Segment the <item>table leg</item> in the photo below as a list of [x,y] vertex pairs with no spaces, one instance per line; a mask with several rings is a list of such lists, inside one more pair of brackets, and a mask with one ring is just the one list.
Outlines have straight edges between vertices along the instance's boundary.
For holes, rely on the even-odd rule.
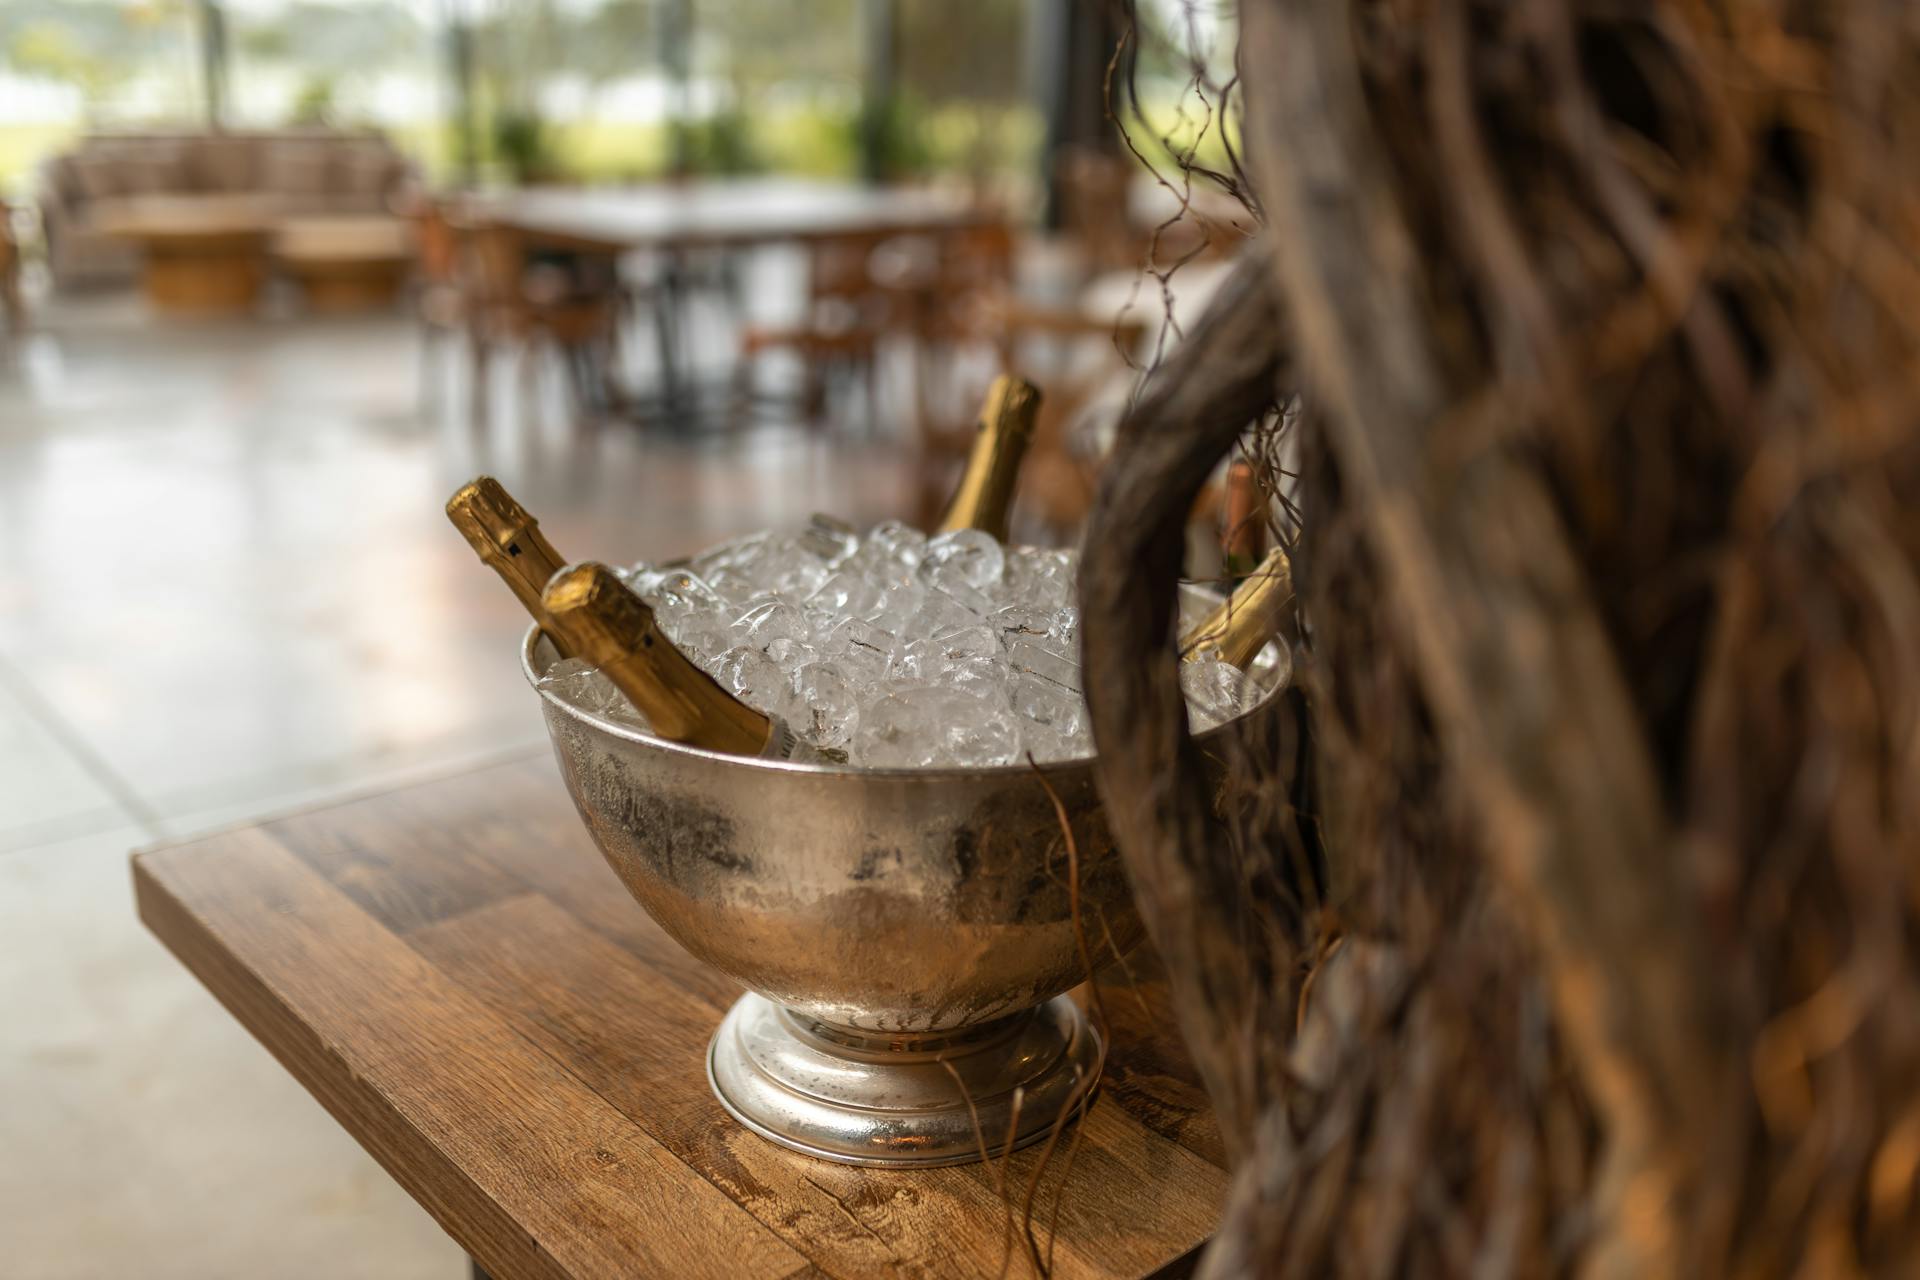
[[680,330],[684,300],[681,259],[679,253],[670,251],[664,255],[659,283],[660,296],[656,311],[656,336],[660,367],[660,398],[669,415],[681,408],[686,384],[680,364],[682,346]]

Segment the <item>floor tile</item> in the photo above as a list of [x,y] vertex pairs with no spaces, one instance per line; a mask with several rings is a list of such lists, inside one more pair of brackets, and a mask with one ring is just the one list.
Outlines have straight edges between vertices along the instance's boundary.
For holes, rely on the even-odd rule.
[[44,309],[27,337],[0,356],[0,676],[0,813],[0,1079],[0,1271],[8,1280],[77,1277],[462,1277],[460,1252],[136,922],[125,851],[156,836],[181,836],[546,746],[537,708],[517,666],[525,613],[444,520],[444,497],[475,472],[495,473],[535,511],[564,555],[624,562],[681,556],[726,536],[828,510],[861,523],[910,512],[915,462],[906,442],[774,426],[680,434],[572,421],[557,377],[534,378],[528,397],[504,366],[482,419],[459,388],[422,387],[418,333],[401,315],[318,322],[269,315],[247,323],[157,322],[131,294]]
[[127,824],[136,820],[86,761],[47,723],[44,713],[11,685],[10,672],[0,668],[0,852]]
[[0,1225],[5,1275],[23,1280],[136,1276],[151,1280],[258,1277],[453,1280],[466,1274],[463,1253],[136,921],[131,898],[127,850],[143,838],[137,829],[123,829],[0,856],[0,1007],[7,1009],[7,1031],[0,1041]]
[[356,756],[284,774],[239,779],[226,785],[159,798],[157,826],[162,837],[172,840],[188,838],[298,810],[322,806],[480,768],[509,759],[550,753],[551,746],[537,714],[529,714],[526,723],[486,736],[490,745],[477,749],[466,736],[401,756],[381,757]]

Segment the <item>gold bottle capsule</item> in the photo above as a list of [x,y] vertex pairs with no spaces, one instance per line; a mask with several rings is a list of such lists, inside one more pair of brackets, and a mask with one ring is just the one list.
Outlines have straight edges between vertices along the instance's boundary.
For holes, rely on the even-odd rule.
[[975,426],[976,433],[963,479],[936,532],[977,529],[1004,543],[1008,535],[1008,522],[1019,466],[1031,441],[1042,395],[1032,383],[1004,374],[992,383]]
[[547,582],[565,563],[540,531],[537,522],[493,477],[481,475],[460,488],[445,504],[448,517],[485,563],[494,568],[536,620],[544,621],[540,601]]
[[1230,596],[1180,638],[1179,650],[1184,661],[1196,661],[1211,655],[1244,670],[1279,629],[1285,606],[1293,597],[1290,563],[1283,550],[1276,547],[1234,590]]
[[590,562],[566,568],[552,579],[542,597],[546,622],[572,652],[594,664],[633,703],[659,737],[705,748],[742,755],[784,758],[793,754],[794,738],[785,725],[738,700],[683,654],[660,631],[651,608],[604,565]]

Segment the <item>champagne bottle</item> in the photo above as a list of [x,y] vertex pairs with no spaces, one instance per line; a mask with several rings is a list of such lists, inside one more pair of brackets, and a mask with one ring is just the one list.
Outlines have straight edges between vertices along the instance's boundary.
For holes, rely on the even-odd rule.
[[1230,596],[1180,638],[1179,648],[1184,661],[1197,661],[1211,655],[1244,670],[1277,631],[1284,612],[1284,607],[1293,596],[1290,563],[1282,548],[1275,548],[1233,591]]
[[793,755],[796,741],[788,726],[736,699],[670,643],[658,627],[652,610],[605,565],[590,562],[566,568],[552,579],[543,595],[544,617],[572,652],[594,664],[645,717],[655,733],[664,738],[734,754],[783,758]]
[[[497,572],[536,620],[545,623],[541,602],[546,584],[565,563],[538,528],[538,522],[494,478],[482,475],[462,486],[445,504],[448,517],[482,559]],[[549,638],[560,644],[559,638],[548,629]]]
[[575,587],[562,596],[568,615],[556,618],[547,603],[547,586],[564,568],[560,555],[538,530],[538,522],[493,477],[481,476],[463,486],[447,503],[447,515],[483,560],[507,583],[563,656],[578,656],[596,664],[644,716],[660,737],[738,754],[790,756],[795,748],[792,733],[731,695],[676,649],[656,627],[651,610],[603,565],[588,565],[567,571],[565,580]]
[[977,529],[1004,543],[1008,535],[1008,521],[1018,470],[1033,433],[1042,394],[1032,383],[1009,375],[1000,375],[992,383],[976,423],[974,441],[963,478],[936,532]]
[[1223,571],[1226,578],[1236,586],[1255,570],[1265,548],[1266,525],[1263,496],[1260,492],[1251,461],[1237,458],[1229,467],[1225,478],[1222,533]]

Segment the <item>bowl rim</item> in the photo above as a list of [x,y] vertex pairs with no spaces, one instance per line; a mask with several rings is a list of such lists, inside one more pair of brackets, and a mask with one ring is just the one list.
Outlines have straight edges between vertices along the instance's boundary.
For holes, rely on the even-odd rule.
[[[545,633],[536,621],[524,633],[520,647],[520,665],[528,686],[552,708],[589,729],[638,746],[728,766],[825,779],[912,781],[951,784],[958,781],[1002,781],[1039,771],[1051,776],[1091,770],[1099,758],[1097,754],[1069,760],[1034,762],[1023,759],[1005,764],[974,767],[873,767],[827,762],[807,762],[746,756],[669,740],[598,717],[565,701],[538,684],[544,673],[535,670],[535,650]],[[1245,720],[1270,708],[1292,683],[1291,660],[1286,674],[1243,713],[1193,736],[1196,742],[1207,743]],[[1268,644],[1284,644],[1283,638],[1276,638]]]

